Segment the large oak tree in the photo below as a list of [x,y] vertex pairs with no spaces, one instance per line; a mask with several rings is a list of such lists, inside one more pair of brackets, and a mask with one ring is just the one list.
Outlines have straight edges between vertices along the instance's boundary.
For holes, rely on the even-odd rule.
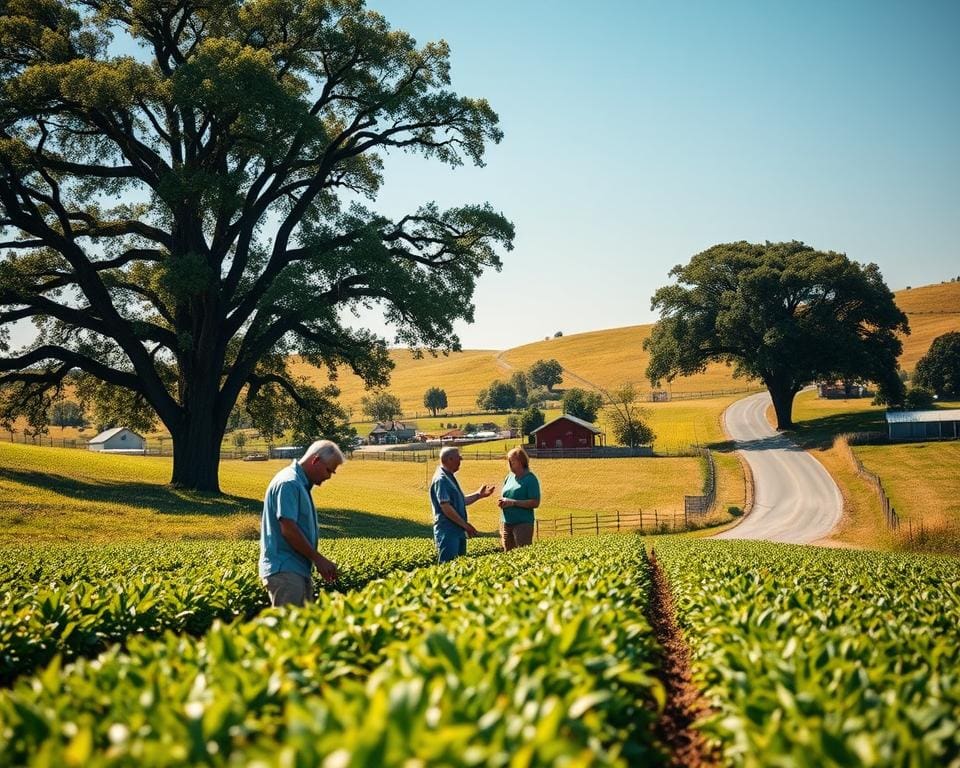
[[662,314],[644,346],[651,354],[646,376],[653,382],[702,372],[710,361],[734,364],[734,375],[762,380],[773,400],[779,429],[791,429],[793,397],[805,386],[818,380],[865,379],[877,383],[881,397],[889,403],[902,400],[903,386],[897,374],[901,342],[896,335],[909,333],[907,318],[897,306],[876,265],[861,265],[836,252],[820,252],[800,242],[754,244],[742,242],[717,245],[694,256],[687,265],[678,265],[669,273],[678,283],[658,289],[652,300],[652,308]]
[[[173,483],[187,487],[217,491],[219,445],[237,398],[275,424],[277,414],[303,413],[314,434],[332,430],[336,390],[310,387],[293,375],[287,361],[295,354],[316,366],[348,366],[371,385],[385,384],[390,368],[385,341],[346,322],[364,306],[380,305],[399,342],[419,348],[458,349],[454,320],[472,321],[474,282],[485,268],[500,268],[498,250],[512,247],[513,227],[486,204],[444,210],[429,202],[393,221],[361,204],[375,198],[382,181],[383,155],[389,151],[415,152],[451,165],[482,162],[487,143],[501,140],[497,116],[485,100],[462,97],[449,90],[449,49],[443,41],[422,46],[355,0],[2,0],[0,8],[0,394],[6,420],[23,414],[37,419],[68,377],[81,375],[92,393],[106,385],[130,412],[147,408],[166,426],[174,440]],[[9,324],[26,319],[36,323],[36,342],[11,349]]]

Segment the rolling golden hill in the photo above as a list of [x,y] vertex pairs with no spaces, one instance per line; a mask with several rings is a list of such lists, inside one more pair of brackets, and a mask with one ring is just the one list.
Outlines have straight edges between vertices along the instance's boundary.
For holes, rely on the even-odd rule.
[[[388,391],[399,396],[406,415],[425,414],[422,396],[428,387],[439,386],[447,392],[449,413],[474,409],[476,394],[495,378],[508,379],[513,370],[523,370],[539,359],[557,359],[566,371],[562,387],[593,386],[609,389],[625,383],[635,383],[643,392],[651,388],[644,375],[649,356],[641,346],[652,330],[652,325],[637,325],[590,332],[538,341],[499,352],[487,350],[471,350],[434,358],[428,355],[418,360],[406,349],[391,350],[391,355],[396,365]],[[912,333],[904,338],[901,365],[910,372],[936,337],[951,330],[960,330],[960,282],[949,282],[898,291],[895,295],[897,303],[908,315]],[[677,379],[663,386],[675,394],[743,389],[751,385],[748,381],[733,379],[731,368],[715,363],[702,374]],[[354,418],[360,418],[360,399],[365,393],[362,382],[347,371],[336,381],[342,392],[341,402],[354,409]],[[303,364],[297,364],[298,373],[319,384],[328,382],[325,373]]]

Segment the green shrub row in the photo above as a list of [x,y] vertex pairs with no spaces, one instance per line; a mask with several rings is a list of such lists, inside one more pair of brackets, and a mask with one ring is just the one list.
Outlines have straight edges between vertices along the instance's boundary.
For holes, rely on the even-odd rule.
[[[49,662],[58,653],[69,659],[98,653],[114,642],[123,642],[136,633],[155,638],[167,630],[201,635],[217,620],[229,621],[238,617],[252,617],[269,603],[257,574],[258,545],[254,542],[190,543],[165,542],[104,547],[50,546],[0,550],[0,683],[4,684]],[[425,539],[378,540],[372,539],[322,541],[323,551],[341,568],[339,581],[329,586],[316,579],[318,589],[339,590],[355,589],[392,572],[429,565],[437,559],[432,541]],[[471,544],[472,553],[490,553],[496,546],[494,539],[479,539]]]
[[114,648],[92,661],[82,659],[61,670],[58,663],[0,693],[0,764],[114,765],[251,764],[269,766],[561,765],[565,766],[663,764],[664,757],[651,732],[665,694],[653,676],[657,647],[644,613],[650,587],[642,541],[632,536],[544,542],[528,549],[395,574],[352,593],[321,595],[318,604],[301,609],[267,610],[251,622],[216,623],[203,639],[167,634],[160,640],[132,639],[125,650]]
[[704,729],[722,742],[728,762],[742,766],[960,766],[960,559],[832,550],[765,543],[678,541],[656,543],[656,556],[669,577],[678,617],[693,655],[696,678],[715,710]]

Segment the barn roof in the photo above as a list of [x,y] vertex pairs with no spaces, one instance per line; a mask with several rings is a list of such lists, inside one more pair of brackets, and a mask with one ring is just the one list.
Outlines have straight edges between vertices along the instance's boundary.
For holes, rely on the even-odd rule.
[[908,411],[888,411],[886,414],[886,419],[888,423],[919,423],[960,421],[960,409],[940,410]]
[[90,444],[95,444],[104,443],[122,432],[127,431],[142,439],[142,436],[138,435],[127,428],[121,427],[106,430],[100,433],[87,442]]
[[532,430],[530,434],[535,434],[539,431],[542,430],[560,420],[567,420],[588,429],[595,434],[602,434],[602,431],[594,425],[577,417],[564,413],[541,426],[536,429]]

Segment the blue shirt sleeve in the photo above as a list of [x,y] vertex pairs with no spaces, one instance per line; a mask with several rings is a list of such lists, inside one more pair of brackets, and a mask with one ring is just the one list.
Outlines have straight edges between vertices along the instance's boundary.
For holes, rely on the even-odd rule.
[[453,488],[451,483],[444,477],[437,479],[435,492],[438,503],[452,503],[452,493]]
[[286,518],[298,522],[300,515],[300,490],[295,483],[289,482],[285,482],[280,485],[277,492],[276,509],[276,515],[278,519]]

